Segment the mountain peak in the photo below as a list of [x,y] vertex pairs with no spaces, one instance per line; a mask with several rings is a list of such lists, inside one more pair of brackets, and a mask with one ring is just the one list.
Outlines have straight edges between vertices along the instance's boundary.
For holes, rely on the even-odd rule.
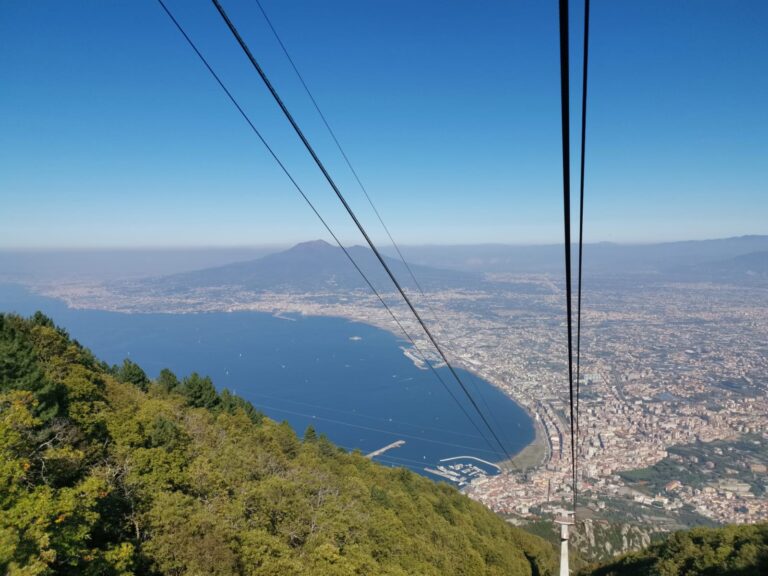
[[[323,240],[315,240],[297,244],[287,250],[271,254],[258,259],[175,275],[169,285],[174,290],[208,287],[235,286],[255,291],[305,292],[334,290],[348,291],[368,288],[366,280],[359,274],[361,270],[375,286],[390,286],[390,280],[384,271],[378,259],[369,248],[357,245],[346,248],[356,266],[351,265],[340,248]],[[441,288],[473,285],[479,280],[476,276],[461,272],[449,271],[414,265],[413,269],[418,273],[423,286]],[[408,271],[400,261],[383,256],[391,270],[405,286],[412,287],[406,278]]]
[[312,251],[316,252],[319,251],[323,251],[334,250],[336,247],[324,240],[320,239],[316,240],[303,242],[297,244],[288,250],[291,251]]

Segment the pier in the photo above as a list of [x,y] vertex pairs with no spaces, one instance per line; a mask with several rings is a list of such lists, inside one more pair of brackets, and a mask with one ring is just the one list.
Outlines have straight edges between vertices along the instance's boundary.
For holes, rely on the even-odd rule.
[[366,455],[366,458],[372,459],[377,456],[379,456],[392,449],[395,449],[405,444],[405,440],[398,440]]

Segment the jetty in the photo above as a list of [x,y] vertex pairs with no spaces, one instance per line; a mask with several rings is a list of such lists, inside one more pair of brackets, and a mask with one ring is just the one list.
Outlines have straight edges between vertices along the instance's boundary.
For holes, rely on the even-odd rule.
[[381,448],[366,455],[366,459],[367,458],[371,459],[377,456],[379,456],[392,449],[395,449],[405,444],[405,440],[398,440]]

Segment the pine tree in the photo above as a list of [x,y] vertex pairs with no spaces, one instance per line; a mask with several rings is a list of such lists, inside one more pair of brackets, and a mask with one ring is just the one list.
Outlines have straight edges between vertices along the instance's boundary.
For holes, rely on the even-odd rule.
[[220,401],[214,386],[209,376],[202,377],[194,371],[191,375],[183,380],[182,388],[183,394],[187,397],[188,402],[191,406],[211,409],[217,406]]
[[181,385],[176,375],[168,368],[163,368],[160,372],[158,377],[156,381],[159,387],[165,392],[171,392],[177,389]]
[[129,383],[134,385],[143,391],[147,391],[150,381],[143,369],[137,364],[133,362],[129,359],[125,359],[121,367],[117,371],[117,378],[123,382]]

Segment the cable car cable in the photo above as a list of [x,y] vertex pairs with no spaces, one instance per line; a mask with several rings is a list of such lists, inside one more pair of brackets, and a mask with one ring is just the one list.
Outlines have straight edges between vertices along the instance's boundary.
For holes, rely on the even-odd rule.
[[160,5],[222,89],[279,166],[312,210],[364,280],[380,301],[403,333],[435,375],[460,409],[491,448],[493,446],[474,420],[469,415],[463,405],[453,393],[434,367],[428,360],[410,335],[405,329],[376,289],[343,245],[325,220],[320,214],[314,205],[258,130],[240,105],[179,23],[162,0],[158,0]]
[[[313,94],[282,39],[263,6],[260,0],[255,1],[267,24],[316,111],[335,144],[345,162],[368,202],[411,278],[439,328],[440,322],[439,317],[426,293],[394,238],[357,172]],[[483,393],[482,388],[478,383],[472,372],[468,371],[469,380],[479,397],[493,424],[502,432],[507,442],[510,440],[504,428],[500,426]]]
[[568,365],[571,452],[572,468],[573,496],[573,510],[575,515],[577,500],[575,435],[573,363],[572,293],[571,278],[570,173],[570,150],[569,77],[569,33],[568,0],[559,0],[560,69],[562,154],[565,262],[566,300],[567,327]]
[[580,379],[581,339],[583,255],[584,205],[585,157],[586,129],[587,107],[588,63],[589,32],[590,0],[585,0],[584,17],[583,50],[583,61],[581,127],[580,174],[579,221],[578,262],[577,311],[576,346],[576,432],[577,441],[580,445],[579,436]]
[[455,379],[489,431],[494,439],[508,459],[512,458],[463,382],[407,295],[374,243],[322,162],[284,103],[262,68],[251,52],[244,40],[218,0],[212,0],[225,23],[280,108],[338,198],[357,227],[394,285]]

